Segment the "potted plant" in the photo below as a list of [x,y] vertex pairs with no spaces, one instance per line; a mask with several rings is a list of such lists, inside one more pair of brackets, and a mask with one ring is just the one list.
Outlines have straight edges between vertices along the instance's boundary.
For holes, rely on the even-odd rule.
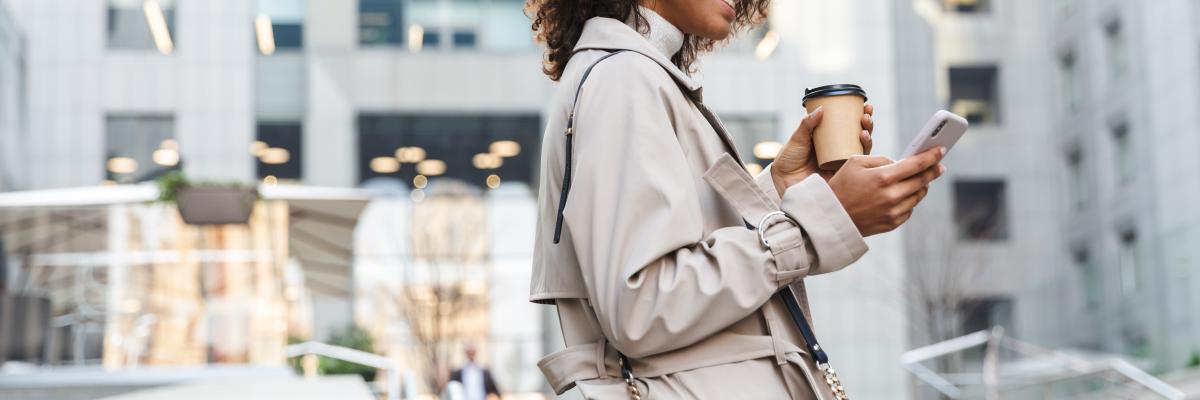
[[185,223],[192,225],[246,224],[249,220],[256,201],[259,197],[256,188],[237,184],[198,183],[188,181],[179,171],[171,171],[158,179],[160,190],[160,201],[176,203],[180,214]]

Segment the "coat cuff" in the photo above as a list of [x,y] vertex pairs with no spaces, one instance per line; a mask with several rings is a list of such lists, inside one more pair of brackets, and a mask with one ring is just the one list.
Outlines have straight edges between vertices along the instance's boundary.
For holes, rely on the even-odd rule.
[[868,249],[867,244],[836,196],[822,177],[815,173],[801,182],[787,189],[782,200],[780,209],[800,223],[808,238],[808,244],[817,255],[817,259],[810,270],[809,275],[832,272],[840,269],[858,260]]

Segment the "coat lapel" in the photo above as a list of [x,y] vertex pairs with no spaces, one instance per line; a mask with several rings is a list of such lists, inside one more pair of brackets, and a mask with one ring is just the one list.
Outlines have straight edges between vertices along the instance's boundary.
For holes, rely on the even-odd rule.
[[637,52],[658,63],[673,79],[691,100],[723,142],[727,151],[739,164],[743,163],[729,134],[717,116],[703,102],[703,89],[702,85],[672,63],[668,57],[656,49],[642,35],[626,24],[615,19],[602,17],[593,17],[586,22],[580,38],[573,51],[578,52],[585,50],[602,50],[606,51],[625,50]]

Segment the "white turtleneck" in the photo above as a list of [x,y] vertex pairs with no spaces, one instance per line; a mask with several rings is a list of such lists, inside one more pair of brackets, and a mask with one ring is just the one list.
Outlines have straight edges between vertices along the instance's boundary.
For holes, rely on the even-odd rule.
[[[660,52],[669,59],[682,49],[684,38],[684,34],[672,24],[651,9],[642,6],[638,6],[638,10],[646,20],[648,27],[648,32],[639,32]],[[637,30],[635,19],[632,15],[625,23]]]

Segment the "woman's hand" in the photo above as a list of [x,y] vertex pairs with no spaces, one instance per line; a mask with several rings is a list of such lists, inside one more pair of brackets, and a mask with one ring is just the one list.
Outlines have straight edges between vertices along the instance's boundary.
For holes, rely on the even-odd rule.
[[[818,173],[828,181],[834,176],[834,171],[823,171],[818,168],[815,152],[812,145],[812,137],[823,116],[823,109],[819,108],[804,118],[791,137],[777,155],[771,168],[772,178],[778,193],[782,196],[787,188],[805,179],[813,173]],[[864,106],[864,115],[862,121],[863,130],[860,134],[860,140],[864,149],[864,154],[870,154],[872,147],[872,135],[874,126],[872,118],[874,107],[868,104]]]
[[928,184],[943,174],[946,168],[939,163],[946,151],[944,147],[938,147],[897,162],[878,156],[857,156],[850,158],[828,183],[841,204],[864,237],[894,230],[909,219],[914,208],[927,194]]

